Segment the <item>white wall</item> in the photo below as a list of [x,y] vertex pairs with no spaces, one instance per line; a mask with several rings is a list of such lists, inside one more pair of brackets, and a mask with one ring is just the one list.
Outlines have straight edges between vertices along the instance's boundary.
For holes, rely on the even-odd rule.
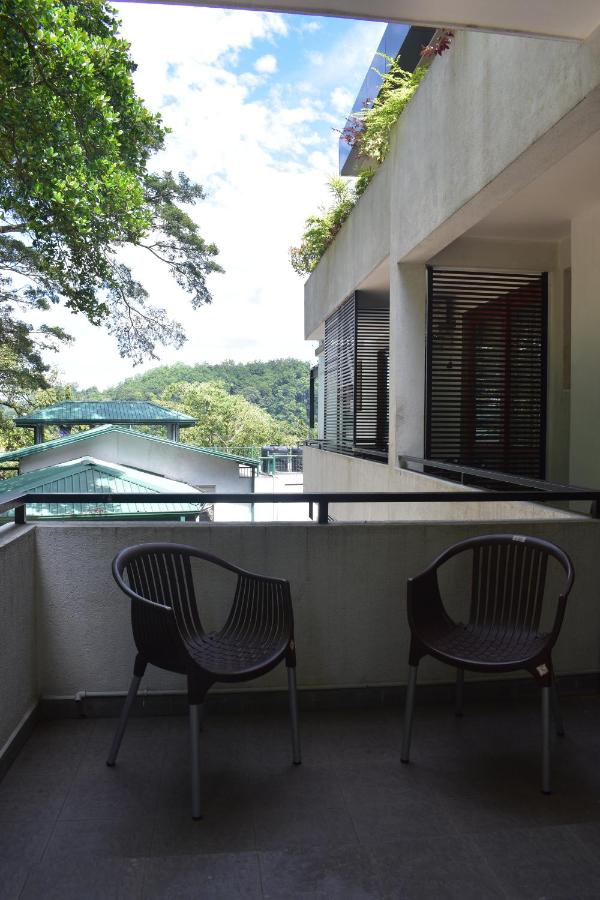
[[318,336],[321,323],[390,253],[390,264],[427,261],[463,235],[505,201],[600,129],[600,31],[584,45],[459,31],[449,52],[436,58],[416,94],[395,127],[389,155],[305,286],[305,337]]
[[[336,453],[305,447],[304,452],[304,492],[396,492],[409,493],[413,491],[436,492],[461,491],[476,494],[476,489],[393,466]],[[330,504],[330,513],[336,521],[403,521],[408,522],[439,521],[525,521],[540,519],[572,519],[572,514],[539,504],[510,501],[488,503],[475,500],[471,502],[445,502],[359,503]]]
[[390,257],[397,261],[425,261],[448,245],[600,128],[600,32],[585,45],[459,31],[449,52],[436,59],[413,99],[395,127],[390,153],[391,218]]
[[[597,306],[598,252],[590,243],[599,228],[592,212],[573,222],[572,240],[581,240],[580,249],[573,248],[573,343],[578,359],[573,361],[573,383],[570,392],[563,383],[563,277],[566,259],[564,241],[514,241],[473,238],[467,233],[491,213],[600,130],[600,32],[583,45],[469,32],[458,33],[449,52],[434,61],[417,92],[394,128],[389,156],[305,286],[306,336],[316,334],[323,319],[369,276],[389,250],[391,327],[390,460],[402,451],[421,456],[423,445],[425,288],[419,298],[420,267],[426,264],[550,272],[547,476],[555,480],[596,484],[600,469],[593,461],[600,458],[600,428],[593,425],[598,419],[590,394],[598,378],[591,349],[598,346],[594,312],[584,313],[584,307]],[[594,433],[585,449],[573,446],[582,442],[591,424]],[[570,399],[577,405],[571,422]]]
[[5,525],[0,531],[0,752],[12,733],[37,702],[38,694],[37,675],[35,587],[34,575],[35,543],[34,526]]
[[133,467],[194,485],[215,485],[216,492],[231,493],[249,491],[250,479],[239,479],[238,463],[188,449],[182,444],[175,446],[145,439],[135,434],[113,432],[88,438],[84,441],[68,444],[24,457],[21,461],[20,469],[22,473],[85,456],[91,456],[105,461]]
[[575,483],[593,486],[600,484],[600,247],[600,205],[572,221],[571,234],[572,282],[572,370],[570,440],[570,458],[571,480]]
[[426,300],[427,292],[426,270],[423,265],[391,266],[390,279],[390,326],[389,457],[391,466],[396,466],[398,453],[424,457]]
[[[162,526],[106,525],[39,525],[36,529],[37,552],[40,682],[43,696],[72,696],[79,691],[125,691],[130,679],[134,653],[128,603],[111,581],[110,562],[121,547],[148,540],[170,540],[192,544],[254,570],[290,579],[296,622],[299,685],[305,687],[379,685],[405,683],[409,637],[405,607],[406,578],[419,572],[447,545],[476,533],[505,530],[507,525],[486,523],[398,522],[385,524],[187,525]],[[588,520],[520,522],[516,530],[556,541],[572,555],[577,575],[555,661],[559,673],[600,671],[600,605],[597,601],[600,522]],[[182,689],[183,679],[152,668],[144,681],[148,689]],[[422,666],[421,681],[448,681],[453,677],[447,668],[429,659]],[[285,672],[283,667],[245,688],[284,687]],[[203,607],[210,622],[223,613],[225,602],[212,596]],[[453,581],[451,595],[455,602],[459,585]]]

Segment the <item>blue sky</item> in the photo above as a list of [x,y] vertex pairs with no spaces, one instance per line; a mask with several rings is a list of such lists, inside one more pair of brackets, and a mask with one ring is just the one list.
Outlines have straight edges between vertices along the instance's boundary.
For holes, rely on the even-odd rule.
[[[305,218],[327,200],[327,179],[337,173],[338,134],[366,73],[385,26],[381,23],[212,9],[129,3],[116,4],[137,65],[136,87],[151,109],[159,111],[172,131],[164,151],[154,160],[154,167],[181,170],[204,185],[209,196],[193,211],[204,237],[218,245],[225,274],[210,276],[214,304],[196,311],[161,268],[134,251],[126,258],[150,292],[150,303],[165,307],[185,328],[189,340],[181,350],[161,350],[161,363],[265,359],[291,355],[311,359],[315,348],[303,340],[303,280],[289,267],[288,248],[299,240]],[[120,357],[110,336],[63,311],[60,323],[75,335],[77,344],[61,352],[58,367],[63,377],[82,386],[108,386],[157,362],[135,368]]]

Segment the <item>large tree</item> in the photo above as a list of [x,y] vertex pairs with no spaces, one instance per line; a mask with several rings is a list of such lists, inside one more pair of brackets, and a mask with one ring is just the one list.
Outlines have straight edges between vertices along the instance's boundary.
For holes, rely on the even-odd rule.
[[239,395],[231,395],[222,384],[207,382],[190,384],[182,381],[169,386],[161,395],[161,401],[198,419],[198,425],[181,430],[181,440],[200,446],[241,447],[296,443],[298,435],[291,435],[285,427],[266,412]]
[[41,350],[69,338],[50,322],[36,330],[18,314],[25,309],[49,310],[59,302],[98,325],[104,323],[115,336],[121,353],[137,361],[155,356],[156,343],[179,345],[185,340],[180,324],[170,320],[165,310],[149,305],[147,291],[123,260],[120,252],[127,244],[143,248],[167,266],[178,285],[189,293],[194,308],[211,301],[205,276],[220,269],[214,258],[218,248],[203,240],[192,217],[182,208],[204,198],[203,189],[182,174],[150,172],[148,166],[151,155],[162,148],[167,131],[159,116],[150,112],[135,92],[132,75],[135,69],[127,44],[118,34],[119,22],[113,9],[101,0],[0,0],[0,344],[7,350],[0,360],[0,403],[24,377],[26,388],[47,386]]

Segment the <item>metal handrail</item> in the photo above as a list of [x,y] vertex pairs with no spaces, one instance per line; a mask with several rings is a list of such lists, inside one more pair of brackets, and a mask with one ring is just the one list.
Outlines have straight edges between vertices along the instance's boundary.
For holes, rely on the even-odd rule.
[[15,524],[24,524],[26,520],[26,508],[28,504],[55,503],[90,503],[96,505],[116,503],[184,503],[197,502],[202,505],[214,503],[254,504],[259,503],[313,503],[318,505],[318,524],[328,524],[330,503],[406,503],[501,502],[509,500],[531,502],[555,500],[568,501],[578,501],[589,500],[593,502],[592,517],[597,518],[600,507],[600,489],[595,490],[573,486],[566,486],[558,490],[525,489],[494,491],[490,490],[464,491],[360,492],[309,492],[301,494],[283,493],[264,494],[246,493],[202,493],[201,500],[188,493],[25,493],[20,492],[6,496],[0,503],[0,514],[15,509]]
[[[489,481],[496,481],[512,485],[540,490],[545,492],[575,489],[576,490],[593,490],[587,488],[575,487],[564,483],[532,478],[510,474],[491,469],[485,469],[403,454],[398,454],[399,467],[411,471],[406,464],[413,464],[440,470]],[[465,482],[461,478],[461,483]]]

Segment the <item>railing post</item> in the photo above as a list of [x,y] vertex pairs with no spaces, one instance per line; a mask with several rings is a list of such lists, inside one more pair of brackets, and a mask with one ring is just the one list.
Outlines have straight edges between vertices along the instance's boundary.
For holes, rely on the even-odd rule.
[[15,507],[15,525],[21,525],[26,524],[26,506],[27,505],[23,504]]
[[320,500],[318,502],[318,524],[328,524],[329,519],[328,510],[328,501]]

